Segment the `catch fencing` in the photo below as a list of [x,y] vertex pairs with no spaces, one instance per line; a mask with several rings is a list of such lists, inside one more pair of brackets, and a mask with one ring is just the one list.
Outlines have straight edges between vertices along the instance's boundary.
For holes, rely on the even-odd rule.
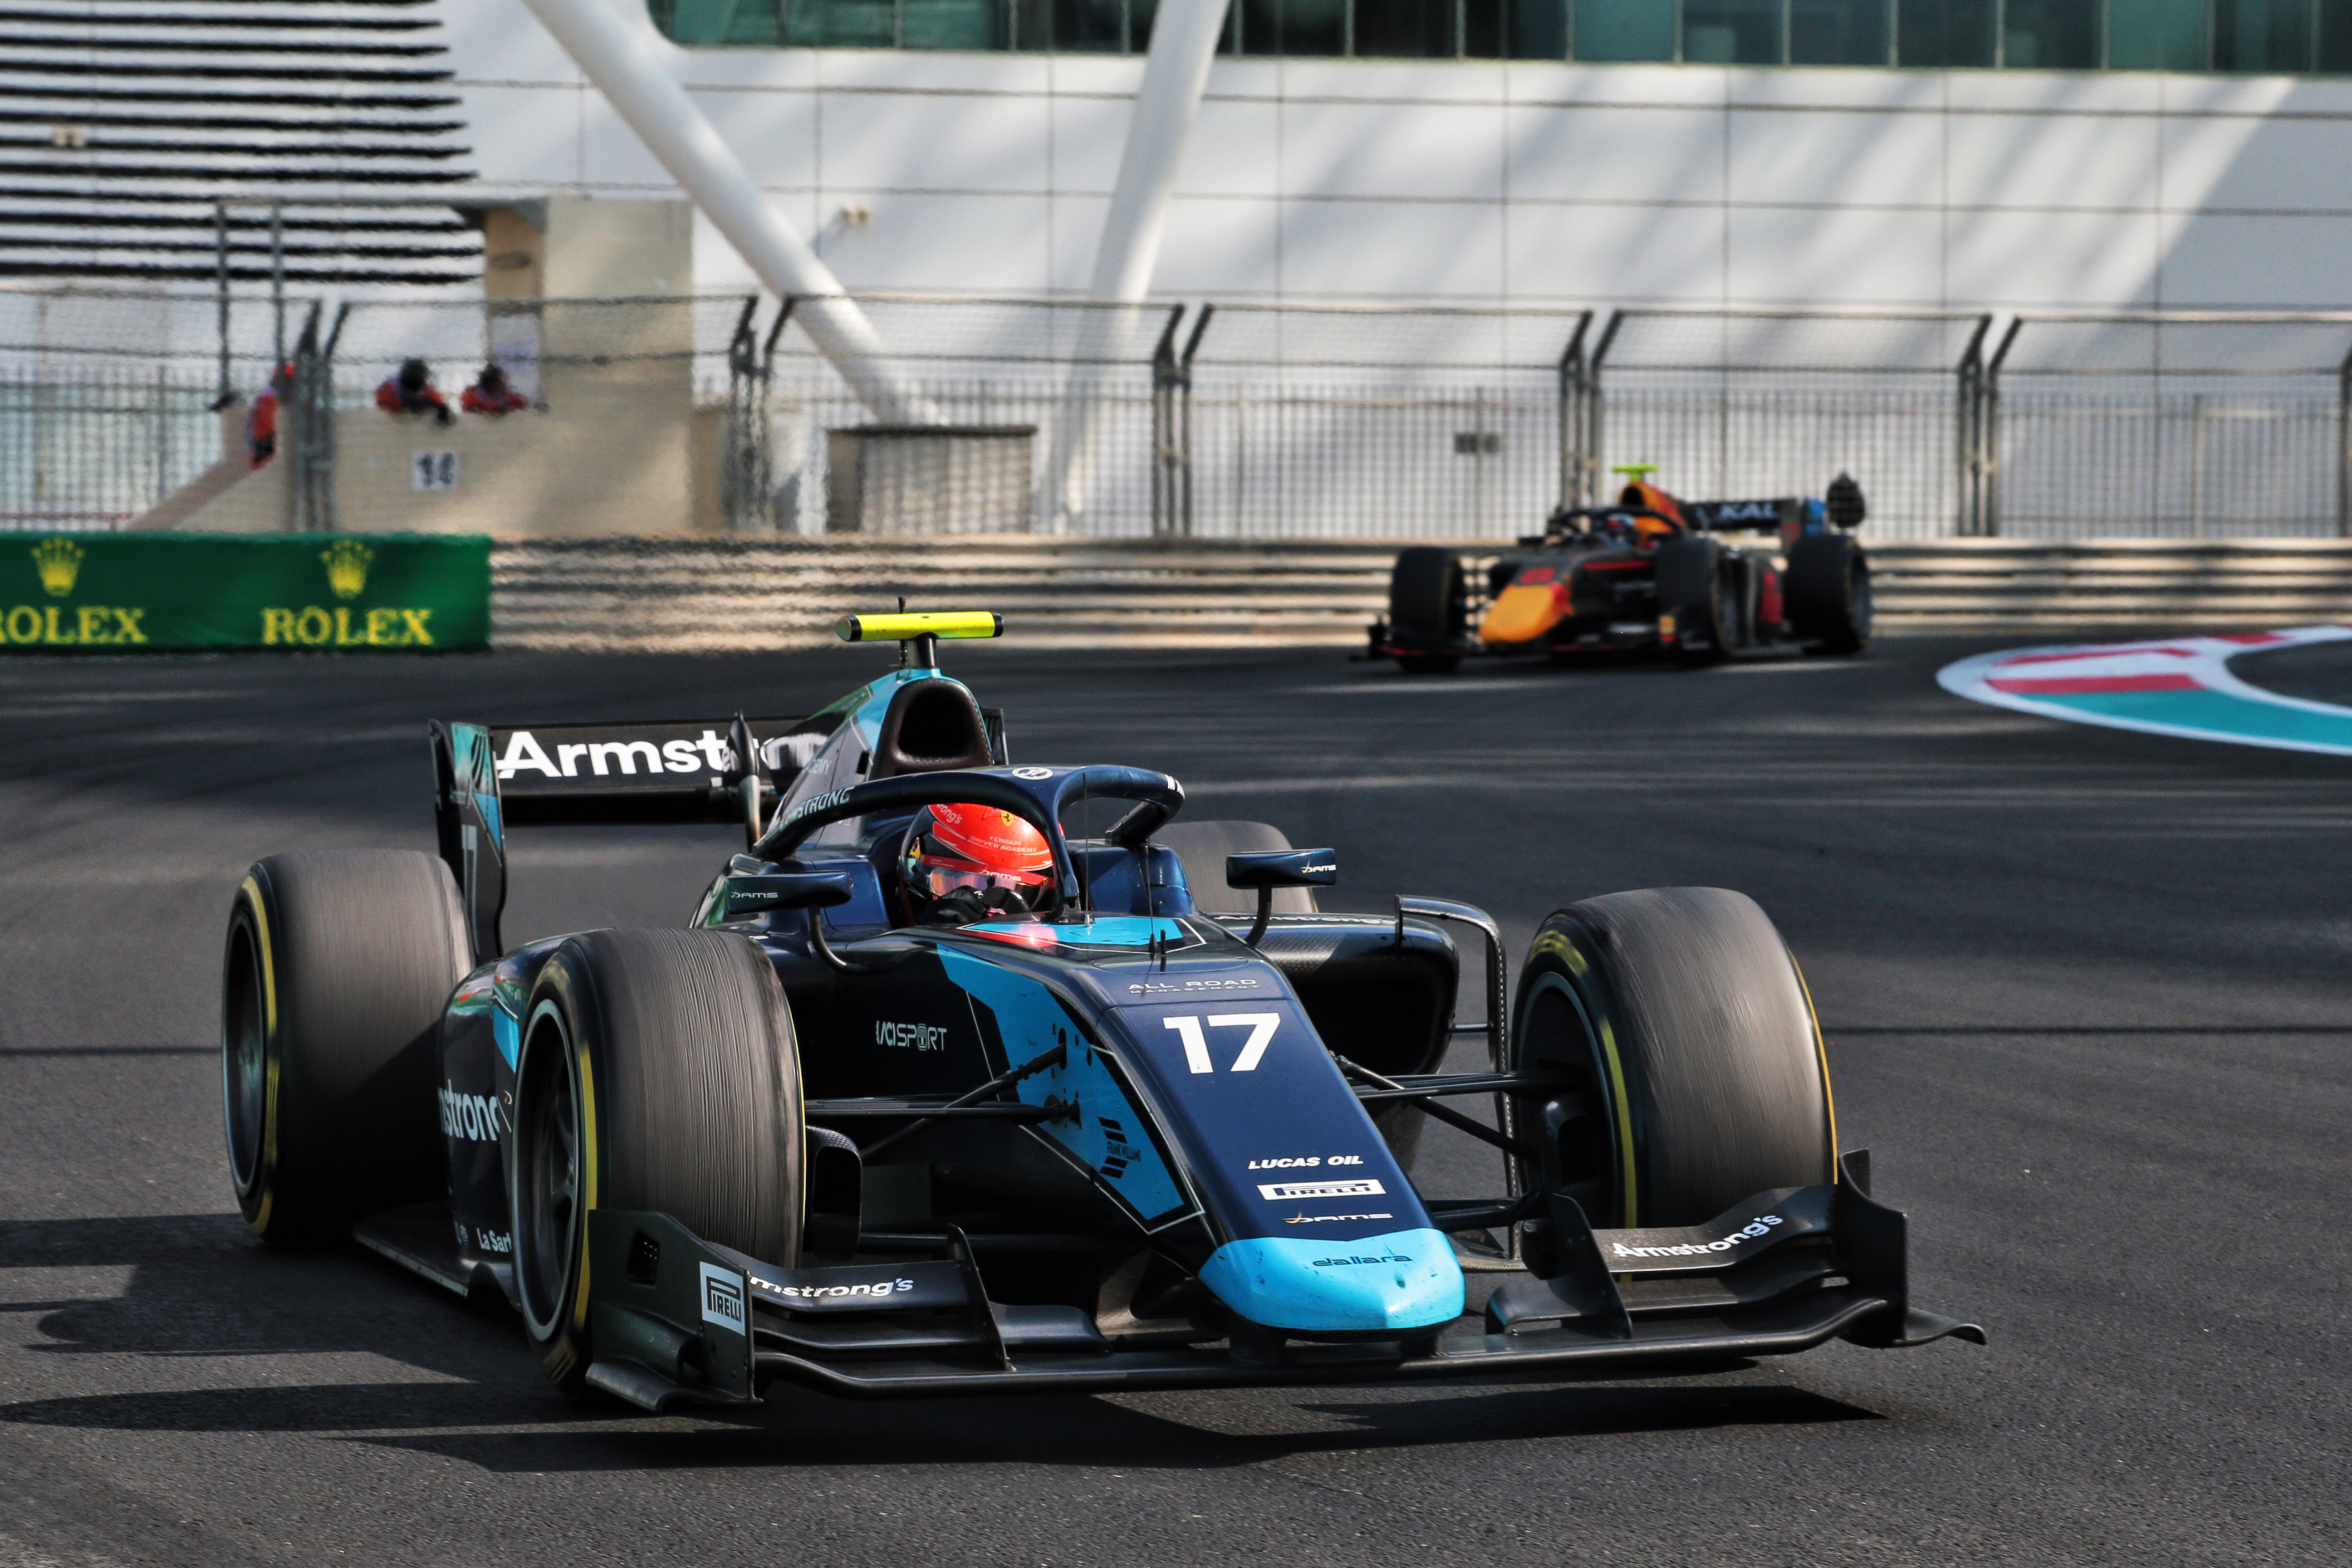
[[[1643,310],[1618,311],[1601,332],[1585,374],[1588,433],[1580,444],[1597,469],[1655,464],[1660,479],[1679,494],[1731,499],[1819,495],[1836,473],[1854,475],[1867,494],[1870,538],[1916,539],[1981,531],[1969,458],[1981,391],[1981,354],[1990,316],[1950,312]],[[1593,472],[1585,493],[1599,494],[1604,474]]]
[[2027,314],[2011,321],[1986,368],[1982,463],[1992,476],[1980,533],[2030,539],[2145,538],[2202,540],[2352,535],[2352,313],[2175,312],[2140,315]]
[[202,474],[222,457],[223,387],[257,390],[269,375],[275,312],[265,296],[239,296],[225,332],[218,301],[212,296],[79,288],[0,289],[0,530],[104,531],[121,528]]
[[[283,527],[353,531],[471,526],[498,531],[907,537],[993,534],[1179,540],[1502,539],[1535,531],[1553,510],[1606,500],[1623,468],[1649,467],[1670,490],[1702,497],[1817,495],[1840,470],[1862,482],[1874,540],[2314,537],[2352,533],[2352,313],[2070,315],[1858,310],[1498,309],[855,296],[907,397],[895,422],[877,417],[804,330],[831,302],[748,294],[590,300],[270,298],[94,289],[0,289],[0,528],[56,530],[176,525],[248,470],[242,420],[278,364]],[[422,359],[452,407],[484,364],[498,363],[526,409],[509,417],[389,420],[373,412],[377,388]]]

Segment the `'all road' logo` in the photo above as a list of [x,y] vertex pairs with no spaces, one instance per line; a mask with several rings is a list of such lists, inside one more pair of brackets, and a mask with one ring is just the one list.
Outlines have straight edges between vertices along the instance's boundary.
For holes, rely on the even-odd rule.
[[[149,641],[142,624],[145,609],[88,605],[72,606],[20,605],[8,609],[0,620],[0,630],[9,643],[56,646],[99,644],[137,645]],[[87,552],[68,538],[52,537],[37,543],[28,551],[45,594],[59,599],[73,592]]]
[[[271,607],[262,609],[264,646],[400,647],[432,647],[435,641],[426,625],[432,610],[380,608],[358,612],[341,605],[331,610],[312,605],[302,608]],[[339,540],[320,553],[331,592],[341,600],[352,600],[363,592],[374,552],[359,540]]]

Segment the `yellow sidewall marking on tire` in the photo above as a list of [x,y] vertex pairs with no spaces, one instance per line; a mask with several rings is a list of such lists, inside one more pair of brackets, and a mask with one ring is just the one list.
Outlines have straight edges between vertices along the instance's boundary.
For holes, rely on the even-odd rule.
[[248,875],[241,883],[240,895],[246,900],[255,923],[265,1004],[264,1073],[265,1080],[264,1130],[258,1159],[261,1201],[247,1226],[257,1234],[266,1234],[273,1204],[273,1184],[278,1149],[280,1057],[272,946],[266,903],[256,879]]
[[[1622,1188],[1620,1221],[1629,1228],[1636,1225],[1636,1164],[1630,1114],[1630,1107],[1620,1055],[1610,1023],[1604,1018],[1591,1026],[1597,1028],[1601,1048],[1609,1075],[1619,1142]],[[1590,965],[1581,952],[1559,931],[1548,930],[1539,934],[1531,952],[1549,953],[1560,959],[1577,979],[1590,978]],[[1582,998],[1575,998],[1582,1012]]]
[[1637,1226],[1636,1164],[1625,1081],[1612,1029],[1604,1018],[1598,1025],[1604,1058],[1610,1075],[1621,1152],[1621,1179],[1622,1185],[1620,1219],[1628,1228]]
[[1791,953],[1789,960],[1798,979],[1814,1038],[1828,1123],[1829,1160],[1832,1184],[1838,1179],[1838,1137],[1836,1131],[1833,1091],[1826,1055],[1825,1042],[1809,987],[1800,965]]
[[589,1310],[590,1269],[587,1215],[598,1206],[597,1140],[594,1092],[589,1055],[583,1041],[574,1045],[581,1095],[580,1153],[582,1194],[578,1205],[577,1279],[572,1321],[574,1329],[585,1331]]

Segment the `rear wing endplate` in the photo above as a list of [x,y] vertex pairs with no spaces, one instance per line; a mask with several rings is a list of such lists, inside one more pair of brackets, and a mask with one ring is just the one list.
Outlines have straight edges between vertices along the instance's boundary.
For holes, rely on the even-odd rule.
[[501,728],[439,721],[431,725],[437,847],[457,882],[477,964],[504,952],[499,928],[506,894],[504,837],[509,828],[555,826],[743,825],[763,812],[840,721],[839,714]]
[[[753,840],[773,805],[844,721],[843,712],[810,715],[502,727],[436,721],[431,726],[437,849],[457,882],[478,965],[504,952],[499,927],[506,893],[504,836],[509,827],[740,825]],[[1002,710],[984,709],[993,749],[1003,754]]]

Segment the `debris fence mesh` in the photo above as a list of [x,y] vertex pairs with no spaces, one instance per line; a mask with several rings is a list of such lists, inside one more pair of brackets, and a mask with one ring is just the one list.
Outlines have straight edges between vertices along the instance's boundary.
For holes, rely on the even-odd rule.
[[[751,294],[567,300],[297,297],[42,287],[0,289],[0,529],[75,530],[174,524],[252,469],[245,421],[278,364],[299,472],[288,525],[396,529],[417,505],[404,476],[353,499],[354,431],[386,447],[375,392],[420,359],[450,405],[492,363],[520,401],[513,419],[471,423],[474,473],[493,473],[496,445],[565,440],[560,468],[670,450],[660,485],[694,492],[687,526],[747,534],[1040,532],[1216,539],[1498,538],[1535,531],[1553,508],[1603,500],[1630,466],[1695,499],[1816,495],[1843,470],[1869,496],[1868,538],[2279,537],[2347,532],[2352,314],[1993,317],[1939,311],[1497,309],[1161,301],[1135,306],[887,294],[788,301]],[[483,530],[529,525],[527,491],[480,486]]]

